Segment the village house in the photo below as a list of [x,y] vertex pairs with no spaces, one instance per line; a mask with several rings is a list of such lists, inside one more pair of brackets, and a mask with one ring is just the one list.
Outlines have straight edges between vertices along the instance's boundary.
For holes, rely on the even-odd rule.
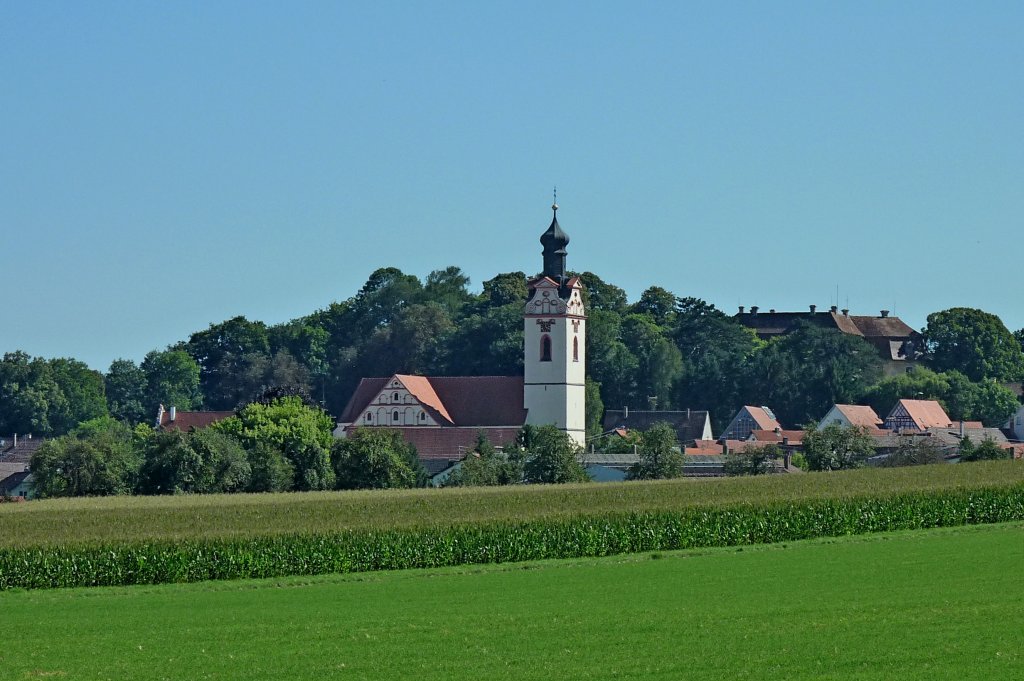
[[817,426],[819,430],[831,425],[837,425],[841,427],[849,427],[853,426],[860,427],[873,431],[881,429],[884,422],[870,406],[841,404],[835,404],[830,410],[820,421]]
[[748,406],[741,408],[731,422],[719,436],[719,441],[730,440],[744,441],[749,439],[752,432],[756,430],[772,431],[783,428],[771,410],[765,406]]

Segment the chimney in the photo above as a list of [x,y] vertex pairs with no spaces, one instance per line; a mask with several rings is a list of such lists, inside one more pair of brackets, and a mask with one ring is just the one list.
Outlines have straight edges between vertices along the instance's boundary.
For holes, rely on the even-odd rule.
[[776,435],[780,435],[781,433],[781,427],[778,427],[778,426],[774,428],[774,432]]
[[176,408],[173,404],[169,410],[169,418],[170,422],[174,422],[176,418]]
[[745,306],[741,305],[739,307],[739,314],[744,314]]
[[812,315],[816,313],[816,308],[817,306],[813,304],[812,304],[809,306],[810,312]]
[[155,426],[159,428],[162,422],[162,418],[165,411],[164,405],[161,403],[158,407]]
[[774,309],[770,309],[769,312],[771,314],[775,314],[776,310]]
[[751,306],[750,310],[750,314],[755,316],[758,312],[759,308],[758,306]]
[[729,450],[728,441],[724,440],[723,439],[722,446],[723,455],[729,455],[730,451]]
[[836,313],[838,312],[838,306],[834,305],[832,305],[830,309],[831,313],[835,314]]
[[17,433],[15,431],[13,438],[13,446],[16,447],[17,447],[17,443],[18,439]]
[[881,310],[880,313],[881,318],[887,318],[889,314],[890,310]]
[[849,309],[845,309],[845,308],[840,311],[842,312],[843,316],[849,316]]
[[959,436],[961,440],[964,438],[965,434],[965,424],[963,420],[961,420],[959,424]]

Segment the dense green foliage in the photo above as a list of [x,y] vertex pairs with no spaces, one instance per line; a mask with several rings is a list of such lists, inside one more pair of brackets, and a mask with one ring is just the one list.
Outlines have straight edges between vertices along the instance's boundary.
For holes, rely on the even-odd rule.
[[551,425],[537,427],[523,426],[518,443],[523,450],[521,456],[523,463],[523,482],[555,484],[589,481],[589,477],[581,464],[582,450],[566,433]]
[[723,466],[725,474],[729,476],[752,475],[762,475],[773,471],[775,467],[775,462],[783,457],[783,451],[779,446],[772,443],[757,447],[749,447],[740,452],[732,453],[727,456]]
[[804,456],[810,469],[814,471],[825,471],[855,468],[863,464],[866,459],[874,454],[874,442],[863,427],[853,426],[841,426],[835,422],[819,430],[813,422],[808,428],[803,440]]
[[337,440],[332,444],[331,455],[340,489],[414,488],[425,475],[419,475],[421,467],[414,447],[406,443],[398,431],[376,428],[357,428],[344,439]]
[[683,465],[684,461],[674,429],[666,423],[658,423],[639,435],[637,451],[640,459],[627,472],[627,478],[633,480],[677,478],[683,476]]
[[524,477],[524,450],[519,447],[512,447],[505,451],[499,452],[489,441],[484,433],[480,432],[473,450],[469,453],[443,483],[444,487],[494,486],[518,484],[522,482]]
[[[1015,679],[1020,676],[1019,633],[1024,626],[1019,577],[1022,526],[1013,523],[790,543],[759,548],[718,549],[452,569],[131,588],[10,592],[3,595],[6,624],[20,645],[0,654],[9,678],[129,678],[141,681],[244,678],[256,681],[323,678],[546,681],[550,679],[738,679],[784,681],[855,678],[861,681],[960,679]],[[800,587],[780,594],[779,579],[799,574]],[[414,654],[410,651],[445,651],[441,654]]]
[[929,492],[878,493],[851,498],[713,505],[668,511],[593,513],[561,518],[454,524],[444,526],[271,536],[257,534],[245,538],[100,544],[82,543],[52,547],[0,549],[0,589],[139,584],[354,572],[606,555],[647,551],[767,543],[872,532],[1024,520],[1024,486],[1018,483],[989,487],[951,489]]
[[961,442],[958,453],[962,461],[968,462],[1007,459],[1011,456],[1010,451],[1001,448],[996,442],[989,438],[982,439],[982,442],[976,444],[968,438],[964,438]]
[[928,315],[925,333],[926,347],[934,367],[939,370],[959,370],[975,381],[990,378],[1002,381],[1016,381],[1024,379],[1024,353],[1019,342],[996,315],[972,308],[953,308]]
[[370,432],[356,432],[350,440],[336,441],[332,435],[333,421],[321,408],[285,391],[270,391],[232,416],[204,429],[190,432],[156,430],[141,424],[131,431],[125,423],[108,417],[87,421],[67,435],[45,441],[30,461],[39,497],[143,494],[218,493],[426,486],[428,478],[414,451],[395,431],[375,429]]

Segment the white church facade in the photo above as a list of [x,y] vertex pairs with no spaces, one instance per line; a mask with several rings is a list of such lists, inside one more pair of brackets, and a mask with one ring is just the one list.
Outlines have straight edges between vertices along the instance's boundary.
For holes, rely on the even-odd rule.
[[543,271],[529,283],[524,312],[524,375],[439,377],[404,375],[362,379],[339,418],[335,435],[343,438],[352,428],[383,427],[398,430],[406,441],[416,446],[421,461],[432,474],[463,458],[472,448],[480,431],[498,448],[513,442],[523,424],[554,425],[583,447],[585,443],[585,352],[586,316],[582,296],[583,287],[578,277],[569,277],[566,268],[566,247],[570,239],[557,222],[558,205],[553,205],[553,222],[540,238],[543,248]]

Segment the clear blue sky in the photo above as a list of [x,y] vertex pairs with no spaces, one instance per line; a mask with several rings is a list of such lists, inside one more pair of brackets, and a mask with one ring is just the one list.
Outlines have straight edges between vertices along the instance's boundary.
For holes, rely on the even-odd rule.
[[0,350],[76,357],[103,371],[117,356],[135,359],[238,313],[273,324],[352,296],[376,267],[392,265],[421,276],[454,263],[470,274],[474,288],[498,272],[540,269],[539,236],[550,220],[551,186],[558,185],[561,224],[571,236],[569,267],[593,271],[636,298],[649,284],[705,299],[732,313],[738,304],[799,310],[838,302],[862,315],[887,307],[919,329],[928,313],[954,306],[979,307],[1000,315],[1011,330],[1024,326],[1024,126],[1024,4],[1017,2],[392,3],[60,2],[9,0],[0,10]]

